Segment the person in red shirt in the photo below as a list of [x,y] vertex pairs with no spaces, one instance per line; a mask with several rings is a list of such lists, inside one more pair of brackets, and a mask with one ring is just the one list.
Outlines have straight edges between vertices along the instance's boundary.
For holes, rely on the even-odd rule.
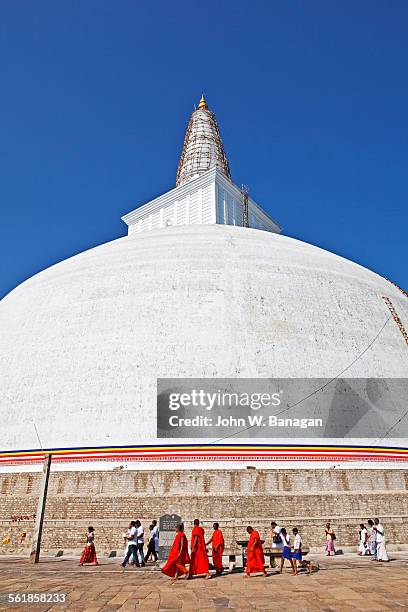
[[200,521],[196,518],[194,521],[194,527],[192,531],[191,546],[191,559],[188,578],[191,578],[195,575],[201,575],[206,574],[206,579],[212,578],[209,572],[209,564],[204,535],[204,531],[202,527],[200,527]]
[[188,552],[188,543],[186,535],[184,533],[184,526],[181,524],[176,527],[176,535],[170,551],[168,559],[165,565],[162,569],[163,573],[176,580],[182,575],[187,576],[188,571],[186,565],[191,561]]
[[262,572],[266,577],[265,562],[263,549],[259,533],[250,526],[247,527],[247,532],[250,536],[247,548],[247,553],[246,576],[249,576],[253,573],[258,573]]
[[207,547],[212,542],[212,556],[214,569],[216,570],[216,575],[221,575],[224,569],[223,567],[222,558],[224,550],[224,538],[222,532],[219,528],[219,523],[215,522],[213,525],[214,532],[210,540],[206,544]]

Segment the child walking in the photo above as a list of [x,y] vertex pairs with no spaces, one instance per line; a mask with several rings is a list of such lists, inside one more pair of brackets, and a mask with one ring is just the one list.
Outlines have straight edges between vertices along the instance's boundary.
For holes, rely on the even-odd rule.
[[282,573],[285,559],[289,560],[292,568],[292,575],[297,575],[297,570],[295,561],[292,557],[290,543],[290,537],[287,533],[285,528],[282,528],[280,533],[282,540],[283,546],[282,555],[279,573]]
[[312,569],[312,563],[302,559],[302,540],[299,532],[296,527],[292,530],[294,537],[294,547],[293,558],[297,570],[299,566],[306,568],[309,574],[311,573]]

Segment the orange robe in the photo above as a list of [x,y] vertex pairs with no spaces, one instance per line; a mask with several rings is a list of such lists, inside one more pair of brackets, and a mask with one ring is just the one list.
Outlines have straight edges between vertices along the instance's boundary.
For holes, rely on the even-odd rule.
[[188,551],[188,543],[186,535],[182,532],[178,532],[175,538],[169,554],[168,560],[162,570],[163,573],[173,578],[176,573],[188,573],[185,565],[190,562]]
[[[205,543],[204,535],[204,531],[201,526],[194,527],[192,532],[191,547],[191,561],[189,571],[190,576],[203,574],[207,574],[209,571],[209,563]],[[193,549],[196,535],[198,539],[195,551]]]
[[217,529],[213,531],[212,542],[212,553],[213,565],[215,570],[223,570],[222,558],[224,549],[224,538],[221,529]]
[[[248,575],[252,573],[265,572],[264,568],[265,562],[262,544],[260,540],[259,533],[254,529],[250,535],[247,550],[247,559],[246,572]],[[257,538],[258,542],[254,545],[254,542]],[[251,547],[254,546],[253,552],[251,552]]]

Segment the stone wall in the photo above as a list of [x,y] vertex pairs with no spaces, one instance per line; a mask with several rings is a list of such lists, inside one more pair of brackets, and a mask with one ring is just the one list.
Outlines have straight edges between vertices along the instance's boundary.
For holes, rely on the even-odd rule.
[[[188,535],[192,520],[198,516],[206,529],[216,520],[220,522],[229,548],[235,548],[235,540],[244,537],[246,524],[253,524],[266,537],[271,519],[275,519],[288,528],[299,526],[306,546],[321,547],[324,543],[324,523],[330,519],[337,534],[337,546],[342,547],[357,546],[358,524],[374,516],[380,516],[386,525],[388,543],[401,544],[406,543],[408,514],[408,470],[282,470],[248,469],[226,471],[214,470],[168,471],[52,472],[50,479],[43,537],[43,550],[77,550],[81,548],[86,527],[91,524],[96,528],[98,547],[102,554],[116,549],[120,555],[123,548],[122,534],[131,519],[141,518],[146,528],[152,519],[169,512],[176,512],[184,518]],[[10,536],[10,546],[2,545],[2,552],[12,552],[29,546],[34,522],[30,519],[16,522],[19,518],[36,513],[40,477],[38,473],[0,474],[0,536]],[[25,530],[28,536],[23,546],[17,545],[18,535]]]

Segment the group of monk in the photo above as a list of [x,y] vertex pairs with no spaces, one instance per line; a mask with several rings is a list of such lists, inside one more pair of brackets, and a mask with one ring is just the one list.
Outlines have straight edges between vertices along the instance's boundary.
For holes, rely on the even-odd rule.
[[[216,576],[221,575],[224,569],[222,560],[224,549],[224,538],[218,523],[213,523],[213,533],[209,541],[205,542],[204,530],[200,525],[200,521],[195,518],[191,538],[190,554],[188,548],[188,542],[182,523],[176,527],[176,536],[171,548],[167,562],[161,571],[174,580],[181,578],[189,579],[199,575],[205,575],[205,579],[211,579],[207,546],[212,545],[212,563]],[[265,561],[261,539],[258,531],[248,525],[247,530],[249,537],[247,548],[246,576],[257,573],[267,574],[265,568]]]
[[205,543],[204,530],[200,525],[200,521],[195,518],[191,538],[190,554],[188,548],[188,543],[183,524],[179,524],[176,529],[176,536],[171,548],[167,562],[161,571],[170,577],[174,580],[181,578],[190,579],[198,575],[205,575],[206,580],[211,578],[209,570],[209,560],[207,550],[207,546],[212,545],[212,563],[217,575],[221,575],[223,569],[222,559],[224,548],[224,538],[218,523],[213,523],[213,534],[209,541]]

